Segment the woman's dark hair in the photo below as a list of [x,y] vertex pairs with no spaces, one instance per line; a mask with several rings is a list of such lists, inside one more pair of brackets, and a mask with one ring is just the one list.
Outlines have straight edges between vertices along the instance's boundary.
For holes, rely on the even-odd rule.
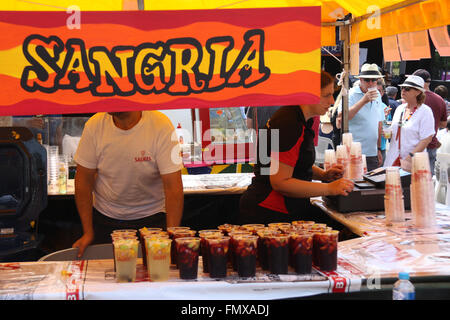
[[440,96],[444,99],[447,99],[448,94],[448,90],[446,86],[442,85],[440,85],[435,88],[434,92]]
[[321,88],[325,88],[327,86],[332,83],[334,83],[335,78],[330,74],[327,72],[322,70],[321,73]]

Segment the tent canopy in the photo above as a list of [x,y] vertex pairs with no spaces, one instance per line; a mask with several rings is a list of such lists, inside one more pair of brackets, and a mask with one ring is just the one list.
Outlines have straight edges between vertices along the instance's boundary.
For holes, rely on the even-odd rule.
[[71,6],[76,5],[83,11],[115,11],[133,8],[138,9],[138,4],[145,10],[172,10],[246,8],[276,7],[313,6],[321,5],[322,11],[322,46],[335,45],[335,26],[336,22],[343,19],[351,12],[352,18],[349,22],[352,26],[350,44],[401,33],[418,31],[448,25],[450,20],[450,0],[362,0],[358,1],[348,0],[242,0],[169,0],[165,1],[145,0],[20,0],[8,0],[0,2],[0,10],[42,11],[66,10]]

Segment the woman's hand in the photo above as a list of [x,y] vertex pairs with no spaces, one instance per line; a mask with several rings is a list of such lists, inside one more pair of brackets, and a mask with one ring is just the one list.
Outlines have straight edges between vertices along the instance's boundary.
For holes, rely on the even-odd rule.
[[335,181],[328,183],[328,189],[329,195],[335,196],[338,195],[342,195],[347,196],[352,190],[353,192],[354,185],[353,181],[343,178],[342,178]]
[[344,173],[344,169],[343,165],[337,164],[336,164],[326,171],[325,172],[324,177],[324,181],[333,181],[342,178]]

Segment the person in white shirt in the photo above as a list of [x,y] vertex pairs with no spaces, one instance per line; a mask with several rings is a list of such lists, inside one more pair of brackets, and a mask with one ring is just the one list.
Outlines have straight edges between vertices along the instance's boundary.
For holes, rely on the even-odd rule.
[[403,84],[399,85],[401,88],[401,97],[406,102],[397,107],[394,114],[391,125],[392,133],[392,137],[384,165],[385,167],[394,166],[400,166],[405,170],[410,171],[411,159],[414,153],[424,151],[431,140],[435,133],[434,124],[434,117],[431,108],[423,103],[425,98],[424,80],[418,76],[412,75],[407,78]]
[[87,246],[93,243],[103,243],[111,241],[110,234],[114,229],[139,229],[145,227],[167,227],[178,226],[181,222],[184,196],[181,175],[182,164],[179,145],[173,125],[165,115],[157,111],[133,111],[129,112],[97,113],[86,122],[74,159],[77,164],[75,180],[75,199],[83,229],[83,236],[74,243],[73,247],[79,248],[78,256],[81,256]]

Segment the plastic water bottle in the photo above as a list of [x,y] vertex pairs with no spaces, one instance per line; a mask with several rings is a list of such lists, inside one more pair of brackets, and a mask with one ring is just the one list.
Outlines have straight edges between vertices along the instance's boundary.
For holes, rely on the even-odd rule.
[[400,272],[399,275],[399,280],[394,284],[393,293],[393,300],[414,300],[415,298],[415,290],[414,286],[409,280],[409,273],[405,272]]

